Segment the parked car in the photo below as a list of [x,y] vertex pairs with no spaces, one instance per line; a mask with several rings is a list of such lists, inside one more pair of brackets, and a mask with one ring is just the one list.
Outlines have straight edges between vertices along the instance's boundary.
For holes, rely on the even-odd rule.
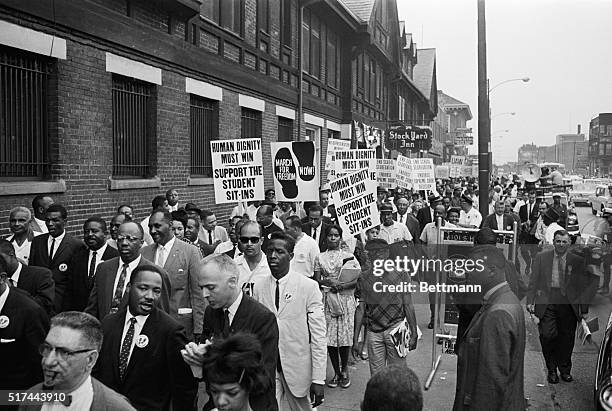
[[587,179],[580,182],[572,182],[573,187],[569,190],[570,196],[570,201],[572,202],[577,206],[581,204],[587,206],[591,206],[591,202],[590,198],[595,192],[598,185],[596,181]]
[[611,186],[607,185],[598,185],[595,190],[595,194],[591,195],[589,199],[591,203],[592,214],[597,216],[598,212],[602,215],[607,212],[612,214],[612,201]]
[[611,313],[606,326],[600,347],[597,362],[594,387],[594,395],[595,409],[603,411],[608,411],[612,410],[612,313]]

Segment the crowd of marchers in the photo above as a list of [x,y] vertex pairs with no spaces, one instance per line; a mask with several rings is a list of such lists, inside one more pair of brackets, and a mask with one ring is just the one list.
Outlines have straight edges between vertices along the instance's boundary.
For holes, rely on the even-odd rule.
[[[266,200],[236,204],[226,224],[218,223],[215,214],[192,203],[180,203],[177,189],[153,198],[150,213],[137,217],[129,204],[120,205],[109,223],[94,214],[83,223],[82,239],[71,236],[65,230],[69,217],[66,207],[43,195],[33,198],[31,209],[17,205],[8,215],[11,235],[0,242],[0,355],[3,359],[0,390],[55,390],[70,393],[70,401],[59,404],[45,403],[40,409],[194,410],[202,403],[205,410],[310,410],[323,403],[325,390],[350,388],[349,362],[360,359],[368,362],[371,376],[361,406],[362,410],[421,410],[424,401],[417,376],[410,369],[408,352],[417,349],[418,327],[411,293],[375,293],[373,283],[398,284],[406,279],[399,271],[387,270],[383,276],[372,274],[376,260],[441,256],[439,226],[478,229],[469,257],[482,260],[484,269],[465,278],[469,284],[480,286],[481,293],[452,296],[458,308],[456,410],[524,410],[523,367],[525,344],[525,319],[521,299],[540,320],[538,326],[550,384],[571,380],[571,356],[577,321],[586,318],[590,299],[599,282],[595,272],[601,265],[595,252],[572,248],[564,223],[563,204],[537,201],[535,193],[508,181],[492,181],[489,193],[490,214],[483,218],[478,209],[478,190],[471,180],[439,181],[435,192],[377,189],[380,225],[352,237],[342,231],[328,190],[320,190],[318,202],[276,202],[274,190],[266,190]],[[520,228],[518,257],[510,262],[498,246],[495,230],[511,230],[515,221]],[[430,292],[429,329],[434,327],[435,294]],[[435,282],[430,273],[418,273],[416,280]]]

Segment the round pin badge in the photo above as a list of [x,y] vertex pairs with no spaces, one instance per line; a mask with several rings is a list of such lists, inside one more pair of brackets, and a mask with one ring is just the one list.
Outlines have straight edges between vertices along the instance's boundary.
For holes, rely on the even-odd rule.
[[10,322],[9,318],[5,315],[1,315],[3,316],[0,316],[0,328],[2,329],[6,328],[9,324]]
[[68,267],[67,268],[67,264],[63,263],[59,265],[59,269],[61,272],[65,272],[66,271]]
[[148,344],[149,340],[147,336],[140,334],[136,342],[136,346],[139,348],[145,348]]

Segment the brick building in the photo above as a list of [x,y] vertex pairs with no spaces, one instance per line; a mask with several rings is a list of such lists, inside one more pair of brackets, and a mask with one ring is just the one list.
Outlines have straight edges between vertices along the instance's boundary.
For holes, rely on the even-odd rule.
[[589,130],[589,170],[591,175],[599,177],[610,177],[612,174],[612,113],[600,113],[590,121]]
[[209,145],[211,139],[262,137],[266,187],[272,187],[270,141],[314,140],[320,164],[324,163],[328,137],[350,139],[358,146],[356,124],[382,128],[395,118],[401,95],[410,118],[431,124],[438,104],[411,84],[414,67],[419,65],[415,46],[401,30],[395,0],[333,0],[302,3],[297,0],[89,0],[34,3],[17,0],[1,0],[0,7],[0,58],[1,79],[0,158],[0,235],[7,233],[8,210],[16,205],[29,205],[35,194],[48,193],[69,208],[69,232],[79,232],[83,220],[96,213],[109,220],[119,203],[133,204],[138,220],[147,216],[152,198],[172,187],[178,189],[182,205],[187,201],[215,210],[223,222],[232,205],[215,205]]

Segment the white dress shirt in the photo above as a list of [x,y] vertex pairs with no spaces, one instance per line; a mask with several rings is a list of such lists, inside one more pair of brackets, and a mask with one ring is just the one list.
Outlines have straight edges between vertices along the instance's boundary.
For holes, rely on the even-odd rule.
[[[136,259],[129,263],[126,271],[126,275],[124,283],[122,293],[122,297],[125,292],[126,286],[130,282],[131,273],[138,265],[141,259],[140,254]],[[119,280],[123,267],[124,262],[119,258],[119,267],[115,279],[113,289],[113,297],[118,284]]]
[[554,233],[559,230],[564,230],[564,228],[555,222],[553,222],[545,229],[544,244],[545,245],[553,245],[554,243]]
[[390,244],[404,240],[408,241],[412,241],[413,237],[405,224],[401,224],[394,221],[392,226],[386,226],[383,224],[381,224],[379,233],[378,237],[386,241]]
[[3,308],[5,304],[9,293],[10,287],[6,287],[5,292],[1,295],[0,296],[0,315],[2,312]]
[[[94,252],[96,252],[95,269],[97,269],[97,267],[102,261],[102,257],[105,252],[108,245],[107,243],[103,243],[105,244],[99,249]],[[89,274],[89,268],[91,264],[91,261],[93,257],[93,252],[95,251],[89,250],[89,253],[87,267],[87,271]]]
[[66,406],[59,402],[44,402],[41,408],[41,411],[73,411],[90,410],[93,400],[94,394],[91,376],[88,376],[86,380],[77,388],[69,394],[72,399],[70,406]]
[[243,293],[244,292],[240,291],[238,296],[234,302],[227,308],[229,320],[229,325],[231,325],[238,309],[243,298]]
[[244,255],[242,254],[235,256],[234,260],[238,266],[239,274],[239,286],[247,295],[252,296],[252,288],[256,278],[263,276],[271,275],[266,256],[261,252],[261,259],[258,265],[251,271],[248,263]]
[[46,222],[35,217],[33,217],[36,222],[41,229],[41,232],[44,234],[48,233],[48,229],[46,225]]
[[173,246],[177,238],[173,236],[165,245],[157,244],[156,248],[155,259],[155,264],[163,268]]
[[49,260],[53,259],[53,256],[56,255],[58,249],[65,236],[66,232],[64,231],[60,236],[56,237],[55,238],[50,235],[49,234],[48,241],[48,253],[50,253],[51,249],[51,245],[53,241],[54,239],[55,241],[53,251],[53,255],[49,255]]
[[169,205],[168,206],[170,212],[177,211],[179,207],[178,202],[173,206]]
[[27,265],[28,265],[30,252],[32,243],[26,238],[22,244],[20,245],[17,244],[17,241],[14,241],[14,235],[12,235],[6,239],[11,243],[15,251],[15,254],[17,258]]
[[314,235],[311,235],[311,239],[312,237],[317,243],[318,245],[320,238],[320,236],[323,234],[321,233],[322,227],[322,222],[314,231]]
[[12,281],[14,286],[18,286],[18,283],[20,275],[22,268],[22,264],[20,263],[18,263],[18,267],[16,271],[14,272],[10,278]]
[[294,255],[290,263],[290,269],[300,273],[310,278],[313,277],[315,264],[320,255],[320,251],[318,246],[318,242],[312,238],[302,233],[301,237],[296,241],[294,249]]
[[460,211],[459,225],[467,225],[471,226],[480,227],[482,221],[482,217],[479,211],[472,207],[467,213],[463,210]]
[[199,239],[205,243],[210,245],[219,240],[222,242],[228,241],[229,237],[225,228],[221,226],[217,225],[211,232],[212,238],[212,243],[209,242],[209,232],[202,226],[200,226]]
[[524,205],[526,204],[524,200],[518,200],[513,210],[514,212],[518,214],[520,212],[520,208]]
[[503,213],[501,216],[496,214],[495,213],[496,219],[498,230],[504,230],[507,228],[505,227],[503,222],[504,218]]
[[126,336],[129,326],[131,318],[136,318],[136,322],[134,325],[134,334],[131,345],[127,363],[128,365],[135,345],[138,338],[142,330],[149,315],[145,316],[140,315],[136,316],[132,315],[129,309],[127,309],[121,341],[119,348],[123,346],[123,342]]
[[[425,225],[421,234],[420,239],[422,241],[428,245],[434,245],[438,244],[438,230],[435,222],[430,222]],[[444,221],[443,227],[452,228],[456,227],[454,224]]]

